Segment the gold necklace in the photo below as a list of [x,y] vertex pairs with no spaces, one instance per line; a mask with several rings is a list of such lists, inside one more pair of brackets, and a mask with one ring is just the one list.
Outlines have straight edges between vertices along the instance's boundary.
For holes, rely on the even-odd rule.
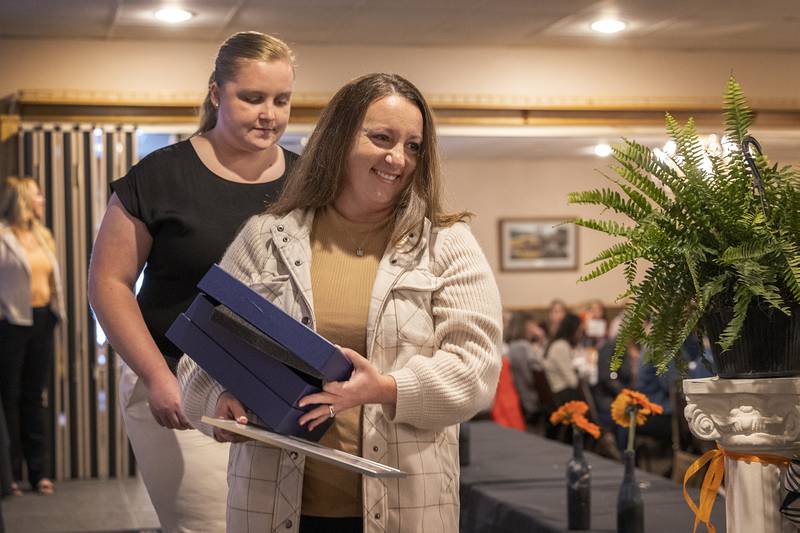
[[365,249],[367,245],[371,240],[378,232],[373,230],[374,231],[369,232],[365,238],[359,243],[354,240],[351,234],[346,231],[345,230],[345,234],[355,249],[356,256],[361,257],[365,256]]
[[355,240],[348,228],[344,227],[340,220],[336,217],[340,217],[344,220],[347,220],[337,211],[332,218],[337,218],[337,225],[339,226],[339,230],[347,237],[355,251],[356,257],[363,257],[366,252],[366,247],[374,236],[380,234],[386,226],[388,220],[377,225],[377,227],[373,227],[363,239],[360,243]]

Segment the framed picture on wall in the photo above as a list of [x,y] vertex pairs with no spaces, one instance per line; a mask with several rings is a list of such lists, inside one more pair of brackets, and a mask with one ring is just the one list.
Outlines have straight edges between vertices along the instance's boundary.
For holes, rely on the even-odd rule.
[[570,270],[576,270],[578,266],[577,226],[573,224],[558,225],[569,217],[555,218],[520,218],[499,220],[499,233],[500,267],[502,271]]

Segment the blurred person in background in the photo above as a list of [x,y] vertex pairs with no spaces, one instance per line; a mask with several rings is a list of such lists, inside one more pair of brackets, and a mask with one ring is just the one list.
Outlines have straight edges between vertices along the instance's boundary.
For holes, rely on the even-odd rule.
[[598,299],[593,299],[587,305],[585,310],[582,315],[584,328],[584,343],[586,346],[599,347],[605,343],[608,337],[608,314],[604,303]]
[[32,489],[46,495],[53,494],[54,486],[50,478],[50,453],[46,430],[45,393],[54,356],[54,330],[56,323],[66,315],[59,266],[55,256],[55,243],[49,230],[42,224],[44,199],[36,181],[31,178],[8,177],[0,190],[0,395],[10,442],[10,457],[14,482],[9,488],[11,493],[19,495],[19,483],[22,478],[24,460]]
[[522,312],[514,312],[505,333],[505,341],[508,346],[508,356],[514,385],[520,397],[524,417],[527,424],[537,424],[543,407],[542,402],[537,393],[534,381],[534,372],[543,370],[543,358],[546,341],[546,331],[530,314]]
[[[544,361],[544,369],[553,397],[553,410],[569,401],[581,399],[578,375],[575,370],[573,361],[575,350],[579,342],[582,331],[580,318],[576,315],[568,312],[560,322],[557,331],[545,350]],[[558,432],[558,427],[548,424],[546,434],[547,438],[555,438]]]
[[547,331],[548,339],[553,340],[556,333],[561,322],[569,311],[568,307],[562,299],[555,299],[551,301],[548,309],[547,324]]

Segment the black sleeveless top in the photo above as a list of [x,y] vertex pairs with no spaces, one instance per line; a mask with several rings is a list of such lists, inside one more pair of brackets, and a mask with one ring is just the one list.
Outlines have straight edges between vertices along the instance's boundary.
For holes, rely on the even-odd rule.
[[182,352],[164,336],[177,315],[186,310],[197,293],[196,285],[212,264],[218,262],[246,220],[262,212],[276,200],[298,155],[283,149],[286,169],[281,177],[268,183],[248,184],[229,181],[211,172],[201,161],[190,141],[186,140],[155,151],[140,161],[123,177],[111,183],[111,188],[129,213],[144,223],[153,239],[151,250],[144,269],[143,284],[137,298],[147,327],[173,372]]

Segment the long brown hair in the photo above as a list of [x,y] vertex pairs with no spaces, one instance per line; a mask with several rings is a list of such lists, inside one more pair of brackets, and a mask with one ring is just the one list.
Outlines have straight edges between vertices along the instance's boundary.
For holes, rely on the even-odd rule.
[[398,95],[407,99],[419,109],[423,119],[423,136],[416,167],[408,184],[399,196],[394,213],[392,243],[396,246],[427,217],[436,226],[448,226],[468,218],[470,213],[463,212],[451,214],[443,212],[441,200],[441,173],[434,119],[431,110],[421,93],[411,82],[396,74],[372,73],[358,78],[348,83],[337,92],[324,109],[303,153],[293,168],[280,199],[267,211],[277,215],[284,215],[297,208],[318,208],[332,204],[342,187],[347,171],[347,159],[370,104],[388,95]]
[[251,31],[237,33],[231,36],[220,46],[214,64],[214,68],[209,78],[208,91],[201,108],[200,124],[196,133],[203,133],[213,129],[217,121],[217,110],[211,99],[211,88],[214,83],[219,87],[235,77],[240,61],[248,59],[268,62],[284,60],[294,67],[294,56],[288,45],[283,41],[275,37],[263,33]]
[[47,245],[51,251],[55,252],[55,244],[51,232],[35,215],[32,203],[32,194],[34,187],[38,190],[38,182],[32,177],[27,177],[8,176],[0,186],[0,220],[12,229],[32,231],[39,240]]

